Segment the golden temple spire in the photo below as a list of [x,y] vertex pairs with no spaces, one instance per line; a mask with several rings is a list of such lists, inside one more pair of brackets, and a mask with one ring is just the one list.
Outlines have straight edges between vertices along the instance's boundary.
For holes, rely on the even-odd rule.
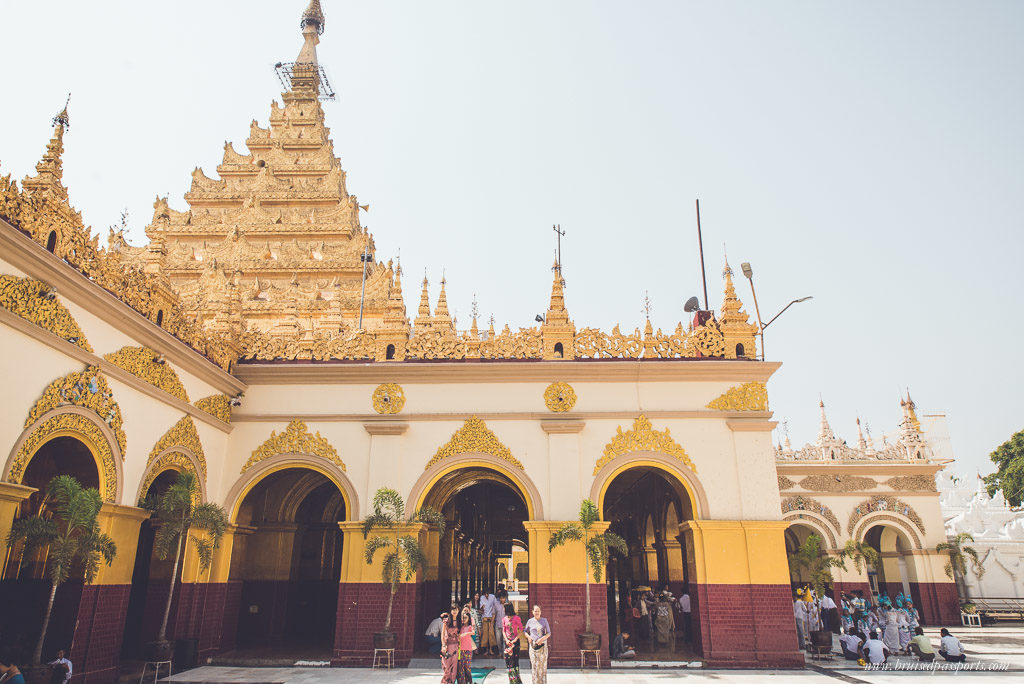
[[920,422],[916,414],[916,405],[911,398],[908,388],[906,395],[906,399],[900,401],[904,414],[904,423],[908,429],[918,433],[922,432]]
[[756,343],[757,325],[748,322],[748,314],[742,310],[742,303],[736,293],[732,278],[733,272],[726,259],[723,275],[725,280],[724,297],[719,322],[720,330],[725,338],[727,358],[756,358]]
[[319,0],[311,0],[300,20],[300,26],[304,42],[294,63],[287,65],[278,64],[279,75],[284,68],[282,79],[292,92],[300,91],[308,97],[311,90],[314,98],[322,94],[329,99],[334,98],[329,86],[321,94],[321,86],[326,85],[323,72],[319,65],[316,48],[319,42],[319,36],[324,33],[325,19]]
[[867,443],[865,439],[862,431],[861,422],[858,416],[856,420],[858,440],[858,448],[862,450],[867,450]]
[[31,193],[48,190],[57,197],[63,199],[67,199],[67,191],[62,182],[62,172],[63,134],[69,126],[68,104],[70,97],[70,93],[64,107],[53,119],[54,132],[41,159],[36,165],[36,176],[26,177],[23,183],[24,189]]
[[402,290],[401,279],[401,266],[399,260],[394,272],[394,280],[389,292],[388,300],[386,304],[383,318],[385,327],[407,327],[408,323]]
[[425,269],[422,285],[421,297],[417,317],[414,322],[416,327],[429,327],[432,322],[429,300],[429,294],[428,287],[429,283]]
[[554,275],[552,285],[550,304],[541,327],[543,339],[543,358],[548,360],[559,359],[571,359],[575,357],[574,341],[576,329],[569,317],[564,301],[564,290],[565,282],[560,264],[556,258],[552,268]]
[[441,287],[439,296],[434,315],[433,321],[450,327],[453,325],[448,308],[446,296],[446,279],[443,274],[440,283]]
[[568,314],[565,308],[564,299],[564,289],[565,281],[562,275],[561,268],[556,260],[553,264],[552,269],[554,275],[548,312],[545,318],[546,324],[564,324],[568,323]]
[[478,326],[477,322],[479,311],[476,293],[474,293],[471,308],[472,322],[470,332],[474,338],[478,338]]
[[831,442],[835,441],[835,437],[826,416],[823,399],[819,401],[820,413],[820,423],[817,444],[821,446]]

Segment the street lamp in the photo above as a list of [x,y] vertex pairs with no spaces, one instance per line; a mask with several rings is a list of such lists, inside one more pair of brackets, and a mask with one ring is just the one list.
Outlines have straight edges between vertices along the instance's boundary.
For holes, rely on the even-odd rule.
[[777,319],[793,304],[805,302],[813,298],[811,295],[793,300],[774,316],[766,323],[762,323],[761,319],[755,290],[752,277],[753,273],[751,266],[749,262],[742,262],[741,267],[742,273],[750,282],[752,292],[758,321],[762,360],[766,360],[763,334],[765,329],[773,322]]

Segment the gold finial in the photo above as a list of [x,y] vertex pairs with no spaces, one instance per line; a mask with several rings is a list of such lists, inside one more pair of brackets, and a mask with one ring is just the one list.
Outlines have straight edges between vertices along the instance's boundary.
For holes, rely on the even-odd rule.
[[648,290],[645,290],[643,300],[642,311],[645,315],[645,317],[648,322],[650,321],[651,303]]
[[325,27],[325,17],[319,0],[310,0],[309,4],[302,16],[300,22],[300,29],[304,29],[308,26],[315,27],[318,35],[322,35]]
[[68,106],[71,94],[70,91],[67,96],[66,102],[63,108],[52,120],[52,125],[55,127],[60,127],[65,130],[70,128],[68,110]]
[[428,287],[429,283],[426,270],[425,268],[422,284],[421,298],[418,310],[418,314],[415,323],[416,327],[429,325],[431,321],[431,315],[429,303],[429,296]]
[[447,303],[446,292],[446,278],[443,270],[442,278],[440,282],[441,286],[440,292],[434,315],[434,321],[452,325],[452,323]]

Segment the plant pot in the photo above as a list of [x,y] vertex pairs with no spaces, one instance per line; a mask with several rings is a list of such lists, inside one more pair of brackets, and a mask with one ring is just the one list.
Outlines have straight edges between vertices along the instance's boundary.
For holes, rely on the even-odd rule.
[[174,642],[167,640],[162,641],[156,641],[147,643],[147,656],[150,661],[171,661],[174,653]]
[[601,635],[593,632],[584,632],[577,634],[578,645],[581,650],[599,650],[601,646]]
[[815,630],[810,632],[811,642],[812,646],[818,649],[831,649],[833,644],[833,633],[829,630]]
[[396,641],[396,634],[393,632],[378,632],[373,634],[374,649],[394,649]]
[[26,684],[48,684],[51,677],[51,667],[48,665],[29,665],[31,666],[19,667],[19,668],[25,680]]

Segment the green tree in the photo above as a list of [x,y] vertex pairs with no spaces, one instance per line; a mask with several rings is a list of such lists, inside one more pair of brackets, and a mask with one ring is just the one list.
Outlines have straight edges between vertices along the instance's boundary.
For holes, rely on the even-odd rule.
[[860,573],[864,566],[874,567],[877,568],[880,561],[880,556],[879,552],[867,543],[860,541],[848,540],[843,548],[840,552],[840,556],[844,559],[848,559],[852,561],[857,572]]
[[33,665],[40,665],[44,641],[52,611],[57,588],[68,579],[74,567],[80,562],[84,570],[84,581],[90,584],[99,572],[101,559],[109,566],[116,555],[116,545],[110,536],[101,532],[97,517],[103,502],[97,488],[85,488],[72,476],[61,474],[50,481],[39,514],[16,521],[12,526],[7,539],[8,548],[23,541],[25,554],[42,547],[49,547],[47,561],[49,565],[51,588],[41,631],[32,658]]
[[[174,483],[160,495],[151,494],[141,505],[155,512],[160,522],[154,538],[154,549],[161,560],[166,559],[172,550],[176,555],[171,575],[170,588],[156,642],[166,642],[166,631],[182,554],[187,539],[191,539],[199,559],[201,572],[207,570],[212,562],[212,555],[228,525],[228,518],[223,508],[215,503],[195,503],[199,497],[199,486],[194,474],[187,472],[179,472]],[[192,529],[207,532],[206,538],[189,534]]]
[[978,578],[984,574],[984,570],[977,552],[973,547],[965,545],[965,542],[974,542],[973,536],[965,532],[961,532],[936,546],[936,551],[940,553],[946,553],[950,556],[944,568],[947,576],[955,581],[963,580],[962,593],[966,599],[967,594],[966,575],[968,558]]
[[[788,561],[791,574],[806,582],[814,591],[818,597],[823,596],[826,590],[833,585],[832,568],[846,569],[843,555],[833,556],[824,551],[821,537],[812,533],[794,553],[788,554]],[[819,617],[817,627],[821,626]],[[804,579],[805,570],[808,578]]]
[[621,537],[608,531],[597,534],[592,533],[593,526],[600,518],[596,504],[588,498],[581,503],[579,522],[569,522],[562,525],[549,539],[549,551],[563,545],[569,541],[582,541],[585,552],[585,579],[586,583],[585,606],[585,633],[591,633],[591,613],[590,576],[592,570],[595,583],[601,581],[603,569],[607,563],[610,551],[614,550],[624,555],[628,554],[628,546]]
[[401,533],[401,526],[419,522],[437,526],[443,536],[446,521],[443,515],[433,508],[424,506],[406,520],[404,499],[395,489],[381,488],[375,494],[373,501],[374,512],[364,519],[362,526],[364,541],[374,529],[387,532],[370,538],[365,547],[365,558],[367,565],[372,564],[376,551],[385,549],[382,570],[382,582],[389,590],[389,597],[383,632],[390,632],[393,603],[400,582],[411,580],[418,568],[427,568],[427,559],[416,538],[411,535]]
[[990,454],[990,458],[997,466],[996,472],[984,478],[989,496],[994,495],[997,490],[1002,490],[1004,496],[1011,506],[1020,506],[1024,497],[1024,429],[1015,434]]

